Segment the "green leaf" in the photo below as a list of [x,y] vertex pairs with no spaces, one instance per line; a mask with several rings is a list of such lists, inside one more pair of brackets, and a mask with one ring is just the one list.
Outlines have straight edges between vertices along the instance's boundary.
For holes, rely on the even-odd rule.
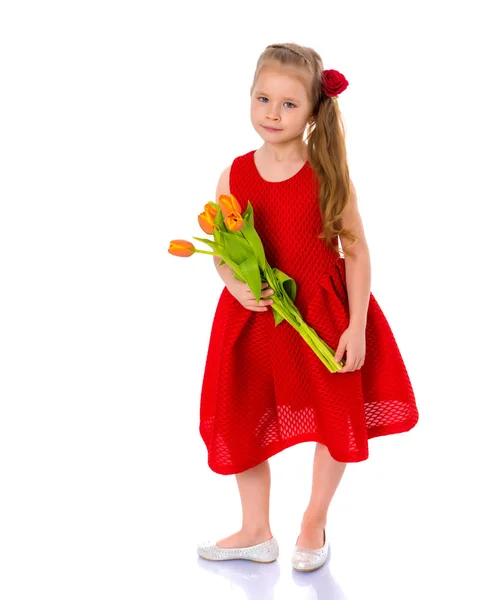
[[264,270],[266,261],[264,248],[260,238],[258,234],[248,221],[245,221],[241,230],[240,230],[244,237],[252,248],[259,266]]
[[202,242],[208,245],[215,251],[221,252],[219,251],[223,248],[216,243],[208,239],[192,236],[193,238],[194,239]]
[[273,268],[273,272],[279,283],[284,293],[286,293],[291,299],[294,302],[297,292],[297,285],[294,279],[289,276],[277,268]]
[[233,276],[238,279],[239,279],[244,282],[244,279],[240,267],[226,255],[223,255],[222,258],[225,263],[234,271]]
[[261,295],[261,277],[257,261],[255,256],[253,254],[239,265],[240,270],[243,275],[245,280],[252,292],[257,302],[259,302]]
[[253,251],[248,242],[237,232],[224,233],[224,243],[226,251],[233,261],[239,265],[248,258],[253,255]]
[[253,228],[254,226],[254,219],[253,208],[249,200],[247,206],[247,207],[243,215],[243,219],[247,221]]
[[219,230],[224,232],[228,231],[223,220],[223,216],[221,210],[220,211],[218,206],[218,210],[214,219],[214,223],[218,226]]
[[213,233],[214,238],[216,243],[224,247],[224,233],[216,228],[214,228]]

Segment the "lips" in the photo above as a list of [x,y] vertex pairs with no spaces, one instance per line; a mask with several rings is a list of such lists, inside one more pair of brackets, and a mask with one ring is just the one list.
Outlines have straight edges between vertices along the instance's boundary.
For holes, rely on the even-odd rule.
[[279,131],[282,129],[275,128],[273,127],[263,126],[263,128],[277,131]]

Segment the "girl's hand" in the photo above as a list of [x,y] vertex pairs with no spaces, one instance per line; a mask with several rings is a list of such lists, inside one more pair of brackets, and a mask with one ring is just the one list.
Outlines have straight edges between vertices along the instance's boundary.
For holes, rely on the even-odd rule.
[[361,327],[349,326],[343,333],[340,338],[337,350],[334,359],[339,362],[343,357],[345,350],[346,352],[346,364],[336,372],[343,373],[353,371],[362,367],[364,363],[366,347],[365,340],[365,328]]
[[264,312],[268,310],[268,306],[273,303],[271,296],[275,293],[269,286],[268,282],[263,282],[261,291],[260,300],[261,301],[257,302],[251,290],[246,282],[243,282],[235,278],[232,278],[227,287],[230,293],[241,303],[243,307],[249,310],[259,312]]

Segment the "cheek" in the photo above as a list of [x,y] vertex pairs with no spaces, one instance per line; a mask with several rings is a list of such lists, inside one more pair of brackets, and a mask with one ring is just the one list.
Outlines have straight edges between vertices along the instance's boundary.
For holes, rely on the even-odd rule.
[[305,126],[306,123],[307,125],[307,118],[302,115],[296,115],[294,119],[295,124],[300,128]]

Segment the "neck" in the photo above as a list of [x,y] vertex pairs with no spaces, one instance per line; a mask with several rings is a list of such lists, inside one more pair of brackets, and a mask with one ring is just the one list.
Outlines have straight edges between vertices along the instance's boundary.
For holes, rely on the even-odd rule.
[[299,162],[297,161],[305,162],[307,159],[307,144],[302,141],[298,142],[297,140],[291,140],[282,144],[264,143],[263,145],[258,151],[261,155],[271,163],[294,162]]

